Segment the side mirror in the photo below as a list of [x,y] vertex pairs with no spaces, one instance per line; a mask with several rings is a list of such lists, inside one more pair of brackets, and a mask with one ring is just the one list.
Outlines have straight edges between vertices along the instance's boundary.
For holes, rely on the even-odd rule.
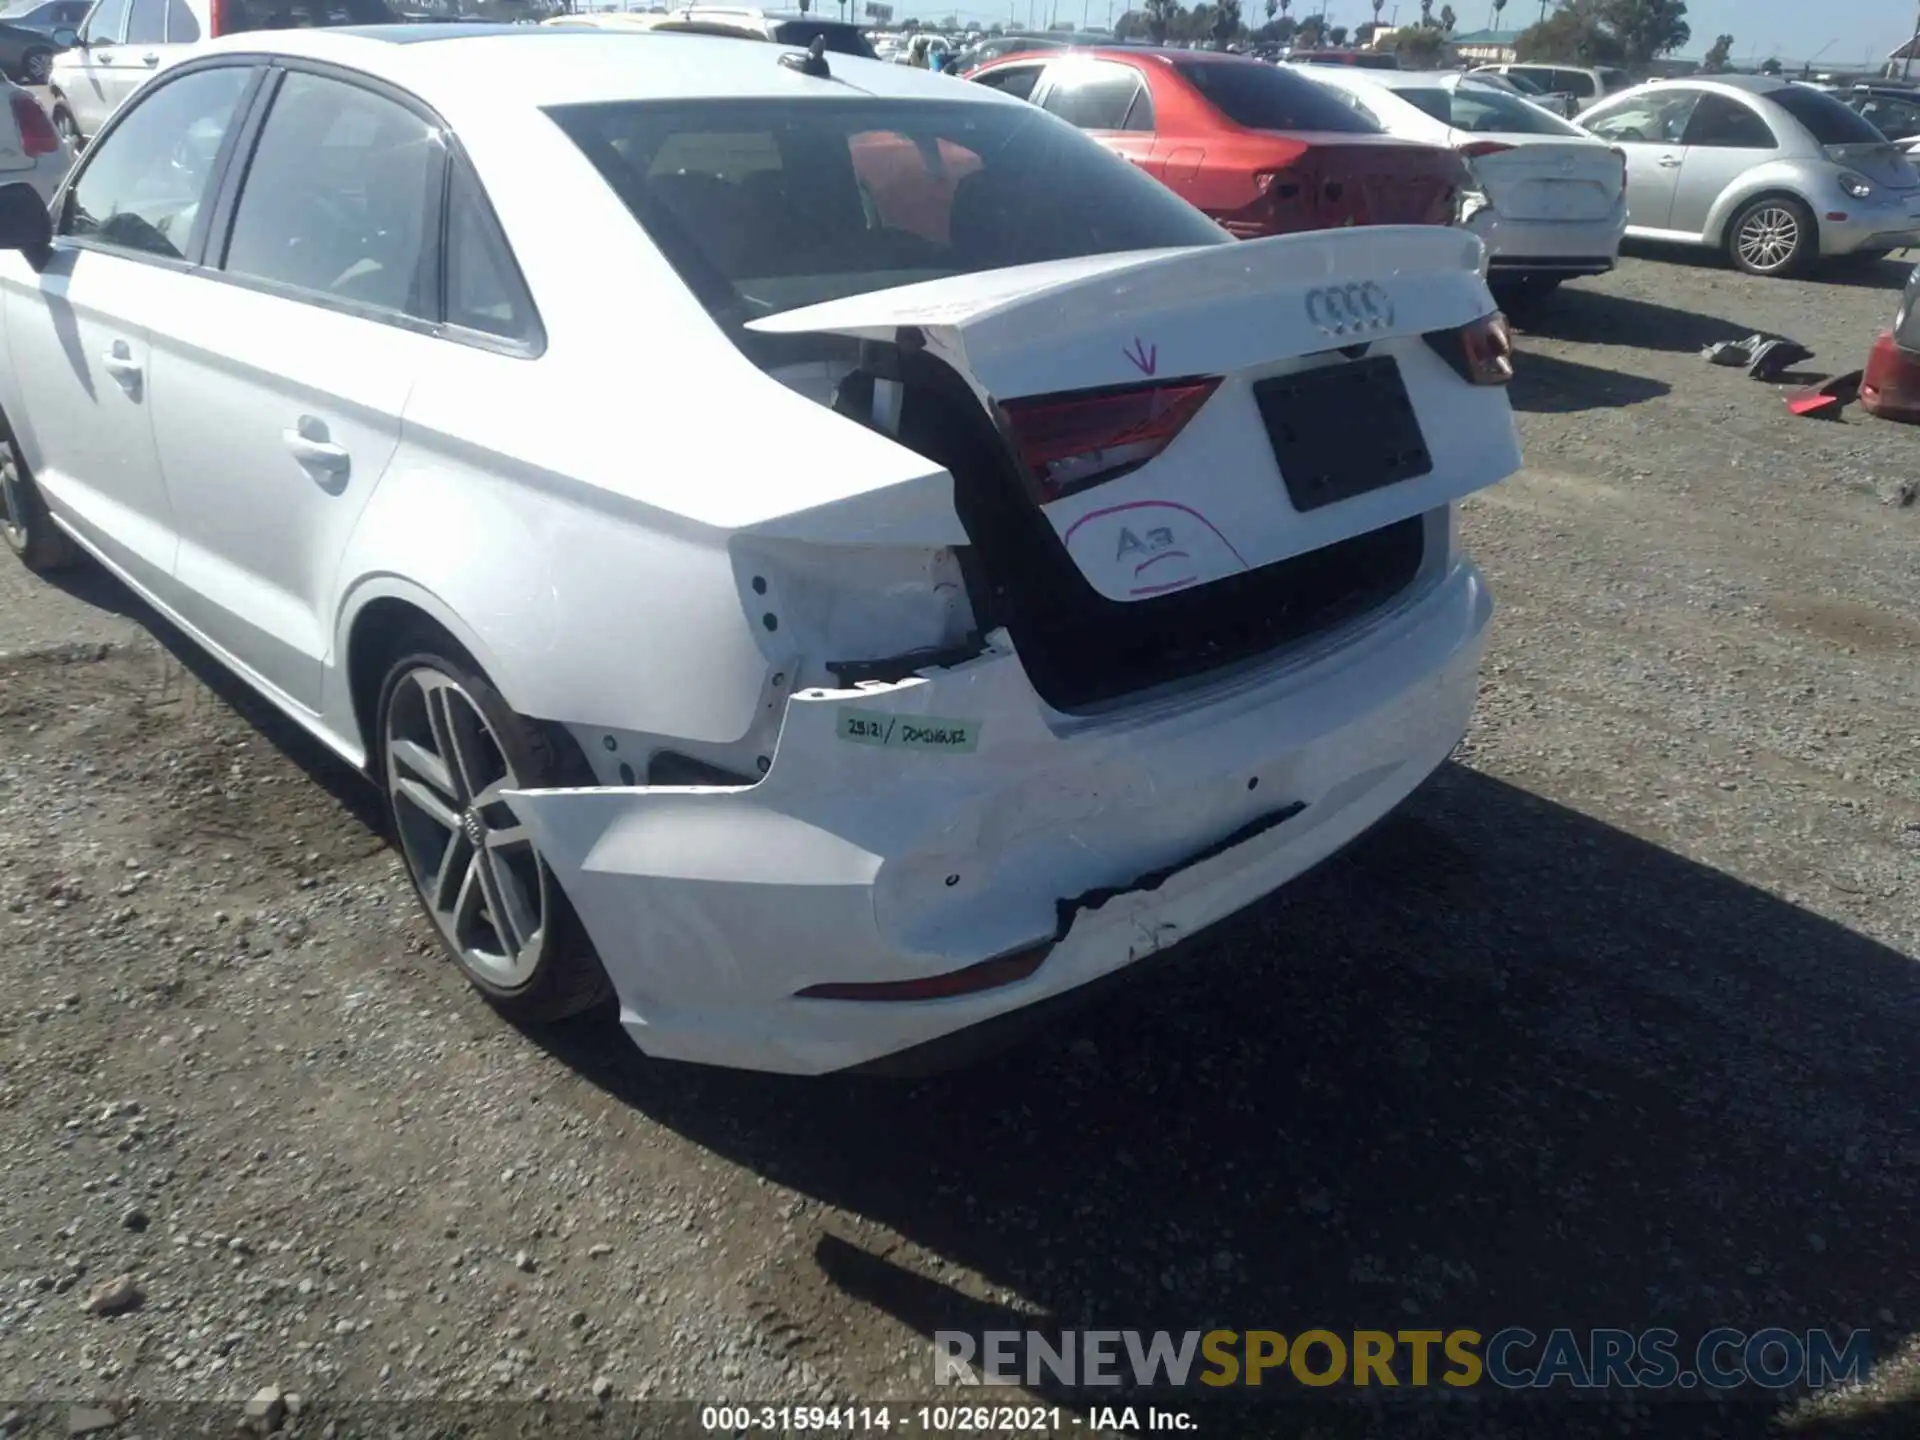
[[54,29],[51,37],[56,45],[63,49],[72,48],[78,43],[78,33],[71,27],[62,26]]
[[31,260],[45,255],[50,248],[53,235],[53,224],[48,206],[32,186],[20,181],[0,187],[0,250],[21,251]]

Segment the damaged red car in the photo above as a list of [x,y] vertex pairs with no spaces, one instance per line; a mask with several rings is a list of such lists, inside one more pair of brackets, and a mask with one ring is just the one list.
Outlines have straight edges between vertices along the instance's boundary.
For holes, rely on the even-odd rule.
[[1358,225],[1455,223],[1462,191],[1472,183],[1460,159],[1449,149],[1394,139],[1313,82],[1288,69],[1243,56],[1214,52],[1115,47],[1010,57],[969,72],[968,79],[1033,103],[1073,124],[1171,188],[1240,239]]
[[1869,412],[1879,417],[1910,423],[1920,423],[1920,266],[1916,266],[1909,279],[1891,330],[1882,333],[1872,351],[1861,383],[1860,404]]

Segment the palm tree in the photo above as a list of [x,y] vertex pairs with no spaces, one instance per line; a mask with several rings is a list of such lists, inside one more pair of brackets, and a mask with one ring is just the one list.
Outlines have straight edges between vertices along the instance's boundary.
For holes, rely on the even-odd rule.
[[1288,15],[1290,11],[1292,0],[1279,0],[1279,9],[1283,15]]
[[1506,7],[1508,0],[1492,0],[1492,14],[1490,20],[1489,29],[1498,30],[1503,11]]
[[1278,7],[1277,0],[1265,0],[1264,8],[1266,17],[1268,23],[1272,24],[1275,18]]
[[1420,0],[1421,22],[1422,26],[1432,26],[1432,9],[1434,0]]

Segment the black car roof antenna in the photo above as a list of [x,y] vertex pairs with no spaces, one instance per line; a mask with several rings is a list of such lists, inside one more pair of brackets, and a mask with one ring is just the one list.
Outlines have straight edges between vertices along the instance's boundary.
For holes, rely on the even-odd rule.
[[787,52],[778,57],[780,64],[814,78],[833,78],[827,61],[824,35],[815,35],[804,55]]

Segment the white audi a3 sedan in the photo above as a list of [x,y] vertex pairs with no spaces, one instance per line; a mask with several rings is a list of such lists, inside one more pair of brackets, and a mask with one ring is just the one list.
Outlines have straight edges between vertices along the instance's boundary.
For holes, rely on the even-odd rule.
[[1468,724],[1490,601],[1452,526],[1454,502],[1517,469],[1508,333],[1478,272],[1481,242],[1455,229],[1379,228],[1241,242],[1065,122],[994,91],[875,61],[702,36],[442,24],[241,34],[156,77],[104,125],[52,207],[0,189],[4,534],[32,568],[90,555],[385,791],[398,848],[451,960],[510,1017],[545,1021],[615,995],[629,1034],[648,1054],[784,1072],[924,1067],[962,1036],[1159,952],[1286,883],[1378,822],[1443,761]]

